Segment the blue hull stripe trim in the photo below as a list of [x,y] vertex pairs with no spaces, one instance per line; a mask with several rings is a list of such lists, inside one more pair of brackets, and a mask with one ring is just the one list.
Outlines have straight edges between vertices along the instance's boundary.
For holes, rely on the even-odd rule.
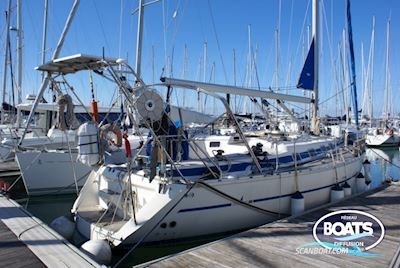
[[213,209],[225,207],[229,207],[233,205],[230,203],[227,204],[223,204],[210,206],[202,207],[193,208],[183,209],[179,210],[178,213],[184,212],[188,212],[197,211]]
[[[177,212],[179,213],[184,212],[188,212],[206,210],[219,208],[232,206],[232,204],[228,203],[230,204],[225,204],[217,205],[202,207],[192,208],[182,209]],[[252,200],[247,201],[250,203],[254,203],[266,201],[285,197],[289,197],[293,195],[293,193],[290,194],[282,195],[264,198]],[[320,190],[334,186],[336,183],[329,185],[304,191],[301,192],[302,194]],[[351,177],[339,182],[339,184],[354,178],[355,177]]]
[[[271,200],[284,197],[289,197],[293,195],[293,193],[290,193],[292,194],[288,194],[279,196],[268,197],[266,198],[256,199],[251,202],[257,203],[255,202],[261,202],[269,200]],[[311,192],[321,190],[327,188],[332,187],[337,184],[336,183],[328,185],[304,191],[301,192],[302,194]],[[339,184],[351,179],[352,177],[351,177],[337,183],[339,183]]]

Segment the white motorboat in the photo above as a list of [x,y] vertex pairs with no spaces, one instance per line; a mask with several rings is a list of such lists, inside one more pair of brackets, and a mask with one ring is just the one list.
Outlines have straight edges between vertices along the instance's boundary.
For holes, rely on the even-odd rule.
[[398,146],[400,142],[400,136],[399,136],[391,129],[384,130],[379,128],[377,128],[370,131],[371,132],[366,135],[366,144],[369,146],[384,146],[391,147]]
[[[91,168],[77,160],[78,152],[75,146],[69,150],[36,150],[20,151],[16,153],[16,160],[18,164],[27,194],[30,196],[52,194],[59,194],[78,193],[81,188],[84,184],[91,171]],[[114,148],[112,154],[105,154],[103,161],[108,164],[113,163],[125,163],[125,152],[118,148]],[[146,136],[141,138],[137,136],[131,135],[127,138],[131,144],[133,152],[139,145],[141,140],[145,140]]]
[[29,196],[49,194],[62,194],[78,192],[85,182],[87,177],[91,171],[91,169],[81,163],[76,161],[77,153],[75,149],[70,153],[55,150],[45,151],[29,150],[31,151],[22,151],[16,153],[16,161],[18,164],[25,187],[26,192]]
[[[23,128],[15,126],[11,129],[4,128],[2,138],[0,145],[0,161],[10,161],[14,160],[15,152],[20,149],[25,150],[53,150],[68,149],[68,147],[76,147],[75,138],[75,130],[79,125],[80,123],[90,120],[90,116],[87,115],[87,111],[91,108],[80,105],[73,105],[73,109],[71,112],[77,119],[73,119],[75,126],[72,130],[71,128],[61,130],[57,125],[61,125],[59,121],[63,119],[58,116],[58,120],[54,120],[54,115],[60,113],[60,106],[56,103],[39,103],[35,111],[37,114],[37,124],[35,128],[29,128],[28,131],[32,135],[25,135],[24,140],[20,141],[22,134]],[[98,111],[100,118],[104,118],[107,113],[110,118],[114,119],[118,117],[120,113],[120,109],[113,107],[98,107]],[[32,103],[22,103],[17,106],[17,112],[28,111],[32,108]],[[64,108],[61,107],[62,113],[64,113]]]

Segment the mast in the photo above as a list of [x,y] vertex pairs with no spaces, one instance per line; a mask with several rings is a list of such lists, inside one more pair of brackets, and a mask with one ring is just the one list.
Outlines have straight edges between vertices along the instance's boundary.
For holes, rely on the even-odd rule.
[[[276,90],[277,91],[279,91],[279,29],[276,29],[275,32],[275,51],[276,57],[275,62],[274,79],[274,83],[273,83]],[[276,123],[278,124],[278,109],[276,109],[276,116],[275,120],[277,121]],[[278,103],[276,100],[276,105],[278,105]]]
[[344,105],[345,109],[344,111],[346,115],[346,124],[348,127],[350,118],[349,111],[349,99],[348,90],[347,88],[350,83],[349,81],[347,65],[347,56],[346,43],[347,45],[346,32],[344,28],[343,27],[342,34],[342,43],[343,41],[342,49],[343,57],[342,61],[343,69],[343,81],[342,86],[345,90],[343,92]]
[[369,95],[371,108],[370,113],[370,127],[372,127],[373,109],[373,104],[372,100],[373,96],[372,88],[374,79],[374,57],[375,37],[375,17],[373,17],[373,21],[371,37],[370,54],[369,56],[371,61],[370,70],[369,86]]
[[144,8],[144,0],[139,0],[138,15],[138,24],[137,37],[136,56],[136,65],[135,69],[136,71],[137,77],[141,77],[141,67],[142,47],[143,28]]
[[7,65],[9,57],[10,27],[11,7],[11,0],[9,0],[8,3],[8,10],[6,13],[6,31],[5,52],[4,63],[3,84],[3,91],[1,107],[0,106],[1,112],[1,124],[5,123],[4,122],[5,117],[4,112],[5,114],[4,106],[6,99],[6,95],[7,75]]
[[22,27],[22,0],[17,0],[17,75],[18,73],[17,79],[17,83],[18,101],[17,99],[18,104],[22,102],[22,46],[22,40],[23,36]]
[[[184,52],[183,67],[182,78],[185,79],[187,78],[188,59],[187,49],[187,45],[185,44],[184,48]],[[183,105],[182,105],[185,109],[186,105],[186,93],[184,90],[183,95]]]
[[350,6],[350,0],[347,0],[346,12],[347,14],[347,25],[348,41],[350,53],[351,67],[351,85],[353,101],[354,118],[357,129],[359,128],[358,115],[358,102],[357,98],[356,77],[355,63],[354,54],[353,38],[352,29],[351,17]]
[[[47,31],[48,12],[48,0],[44,0],[44,11],[43,24],[42,43],[42,64],[45,64],[46,58],[46,49]],[[43,71],[42,76],[42,81],[44,78],[45,74]]]
[[366,76],[365,73],[364,52],[364,45],[362,41],[361,44],[361,79],[362,97],[362,104],[361,119],[362,119],[365,113],[366,109],[366,100],[368,96],[367,95],[365,83]]
[[[247,70],[247,79],[246,84],[247,82],[247,87],[250,88],[252,87],[252,72],[253,74],[252,65],[252,57],[251,53],[252,49],[251,36],[251,26],[249,23],[248,28],[248,53]],[[251,102],[249,107],[247,107],[248,100],[246,97],[243,101],[244,105],[243,111],[244,113],[248,113],[248,111],[251,111]]]
[[389,119],[390,107],[390,99],[389,101],[390,93],[390,77],[389,58],[389,51],[390,31],[390,18],[387,23],[386,40],[386,64],[385,68],[386,72],[385,79],[385,89],[383,110],[384,112],[384,118],[386,122],[387,123]]
[[[233,65],[234,85],[236,88],[236,52],[234,48],[233,50]],[[234,99],[234,112],[236,113],[238,112],[237,105],[237,97],[235,94]]]
[[318,79],[319,75],[318,64],[318,14],[319,7],[318,9],[319,0],[313,0],[312,17],[312,33],[314,40],[314,79],[313,94],[312,113],[311,128],[314,134],[318,135],[319,133],[319,128],[317,124],[318,108],[318,100],[319,102],[318,93]]
[[[203,47],[203,81],[204,83],[207,82],[206,79],[207,68],[208,56],[208,48],[207,41],[205,41]],[[204,113],[205,107],[205,101],[203,97],[204,96],[200,94],[200,102],[201,108],[200,112],[203,113]]]

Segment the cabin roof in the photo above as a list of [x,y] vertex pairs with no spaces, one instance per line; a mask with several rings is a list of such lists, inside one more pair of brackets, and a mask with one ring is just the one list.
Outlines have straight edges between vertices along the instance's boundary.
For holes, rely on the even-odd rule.
[[112,66],[118,65],[117,59],[105,58],[97,56],[86,55],[82,54],[77,54],[68,56],[61,58],[55,59],[43,65],[36,67],[35,69],[40,71],[55,72],[53,73],[67,74],[74,73],[83,70],[98,70],[103,68],[107,66],[106,62],[107,63]]

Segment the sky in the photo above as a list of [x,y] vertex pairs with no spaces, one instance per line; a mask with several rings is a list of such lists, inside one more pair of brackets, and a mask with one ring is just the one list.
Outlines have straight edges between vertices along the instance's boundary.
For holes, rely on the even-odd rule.
[[[270,87],[274,90],[289,94],[304,95],[302,91],[295,88],[308,49],[307,27],[311,27],[311,0],[164,0],[145,7],[142,66],[143,80],[148,84],[157,83],[160,76],[165,75],[177,78],[266,89]],[[104,52],[107,57],[125,58],[134,68],[137,27],[137,14],[133,14],[138,4],[138,0],[81,0],[77,13],[61,53],[64,56],[80,53],[100,56]],[[364,47],[364,66],[368,64],[373,15],[375,18],[375,37],[373,91],[374,116],[380,116],[384,105],[386,36],[386,24],[390,17],[390,81],[393,103],[399,96],[400,79],[399,72],[399,48],[400,2],[396,0],[352,0],[351,5],[359,107],[362,102],[362,66],[361,43]],[[338,74],[344,72],[338,47],[342,42],[342,32],[345,26],[345,0],[322,0],[320,5],[320,90],[321,114],[339,115],[343,113],[343,92],[348,95],[345,89],[349,87]],[[43,16],[44,0],[22,0],[23,34],[23,95],[37,92],[41,79],[41,74],[33,68],[41,64]],[[49,0],[49,11],[46,59],[50,59],[74,0]],[[96,96],[102,105],[108,105],[115,89],[111,84],[102,82],[100,78],[95,78]],[[83,74],[70,78],[83,101],[89,103],[90,99],[89,75]],[[175,90],[173,102],[183,106],[197,107],[197,94]],[[0,20],[0,78],[3,82],[6,25],[5,15]],[[11,31],[11,41],[14,73],[16,69],[16,33]],[[209,98],[203,110],[212,113],[220,111],[219,105]],[[237,98],[236,105],[238,110],[250,109],[245,98]],[[16,26],[16,0],[12,0],[11,25]],[[7,0],[1,0],[0,11],[4,14],[7,9]],[[297,105],[293,106],[300,112],[305,107]],[[7,89],[10,84],[10,78],[7,79]],[[252,52],[249,58],[249,45]]]

